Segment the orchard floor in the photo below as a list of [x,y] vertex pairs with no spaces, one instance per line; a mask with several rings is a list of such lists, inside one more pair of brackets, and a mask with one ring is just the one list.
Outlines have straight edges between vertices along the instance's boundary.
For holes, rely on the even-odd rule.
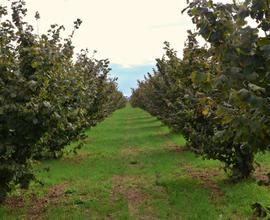
[[[185,149],[185,141],[181,136],[170,133],[167,127],[144,111],[128,107],[117,111],[102,123],[96,127],[86,132],[88,137],[85,146],[79,151],[78,155],[69,155],[57,161],[53,160],[35,164],[35,172],[40,183],[33,183],[28,191],[17,190],[10,195],[5,204],[0,210],[0,219],[6,220],[13,219],[31,219],[36,220],[41,219],[56,220],[111,219],[119,220],[130,219],[189,219],[193,220],[249,219],[252,215],[251,204],[257,201],[265,205],[270,205],[270,193],[269,188],[257,185],[256,180],[251,180],[232,185],[226,181],[226,177],[219,162],[202,160]],[[262,164],[261,168],[257,170],[255,175],[258,179],[263,177],[264,172],[270,169],[270,162],[269,155],[262,155],[257,158]]]

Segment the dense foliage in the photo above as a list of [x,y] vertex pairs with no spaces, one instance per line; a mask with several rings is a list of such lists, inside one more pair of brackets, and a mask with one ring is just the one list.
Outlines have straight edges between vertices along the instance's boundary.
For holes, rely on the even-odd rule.
[[[268,151],[270,147],[270,40],[270,5],[268,0],[246,0],[239,3],[234,2],[230,4],[215,3],[211,0],[193,0],[183,12],[187,11],[196,27],[196,33],[189,32],[182,59],[178,58],[175,51],[170,48],[167,42],[165,46],[166,54],[162,59],[157,59],[157,69],[152,75],[148,74],[144,81],[139,82],[139,88],[134,90],[131,100],[133,106],[141,107],[159,118],[166,124],[175,130],[182,133],[186,138],[191,149],[209,159],[217,159],[224,162],[226,171],[230,172],[231,176],[236,180],[249,177],[254,169],[254,157],[256,153]],[[203,47],[197,41],[198,37],[202,37],[206,42]]]
[[[61,38],[61,32],[65,27],[53,24],[47,33],[40,36],[35,34],[32,26],[23,20],[27,12],[24,0],[12,1],[11,10],[13,20],[9,19],[7,8],[0,5],[0,135],[0,200],[2,200],[13,185],[19,184],[23,187],[27,187],[33,176],[31,172],[31,159],[46,156],[60,157],[64,147],[72,141],[81,139],[83,130],[95,125],[115,110],[125,105],[125,98],[117,89],[116,81],[108,77],[109,69],[107,60],[97,60],[89,57],[86,50],[80,51],[75,61],[72,43],[72,38],[76,29],[78,29],[81,23],[79,19],[74,23],[74,32],[66,39]],[[38,12],[35,19],[39,19]]]

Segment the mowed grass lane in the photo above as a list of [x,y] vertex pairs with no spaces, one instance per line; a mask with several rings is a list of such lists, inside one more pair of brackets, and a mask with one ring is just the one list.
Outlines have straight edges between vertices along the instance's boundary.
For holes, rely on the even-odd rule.
[[[233,185],[225,182],[226,178],[219,162],[202,160],[185,149],[185,141],[181,136],[171,133],[167,127],[144,111],[132,108],[128,104],[126,108],[119,110],[98,126],[86,132],[88,138],[84,147],[80,150],[78,155],[70,155],[58,160],[47,161],[34,165],[40,184],[34,182],[28,191],[16,191],[8,198],[4,207],[0,208],[0,219],[72,219],[76,220],[85,219],[171,219],[248,219],[252,214],[250,206],[253,202],[259,201],[266,205],[270,205],[270,196],[268,187],[260,187],[252,180]],[[262,156],[258,159],[264,164],[257,173],[258,178],[266,169],[270,168],[270,164],[267,156]]]

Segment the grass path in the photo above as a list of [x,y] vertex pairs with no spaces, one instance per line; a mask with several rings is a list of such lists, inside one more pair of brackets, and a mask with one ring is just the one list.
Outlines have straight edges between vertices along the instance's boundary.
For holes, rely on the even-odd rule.
[[[250,206],[253,202],[258,201],[270,205],[269,189],[265,187],[259,187],[254,180],[234,185],[226,184],[226,178],[217,161],[205,161],[196,157],[184,148],[185,141],[181,136],[170,133],[168,128],[144,111],[127,107],[118,111],[98,126],[86,132],[88,137],[87,142],[78,155],[67,156],[58,161],[48,161],[35,165],[36,173],[42,184],[33,183],[28,191],[23,192],[18,190],[8,198],[5,206],[0,209],[0,219],[46,219],[51,220],[72,219],[76,220],[93,219],[166,219],[170,220],[177,219],[221,219],[249,219],[251,212]],[[258,158],[264,166],[270,168],[270,161],[265,155]]]

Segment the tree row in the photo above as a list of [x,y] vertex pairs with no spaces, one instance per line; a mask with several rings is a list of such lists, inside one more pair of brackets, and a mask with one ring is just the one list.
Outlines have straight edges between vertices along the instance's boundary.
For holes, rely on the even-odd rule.
[[[118,91],[116,80],[109,78],[109,60],[98,60],[89,55],[88,50],[83,50],[75,56],[72,41],[75,30],[79,28],[81,20],[74,21],[74,31],[66,38],[61,37],[64,27],[54,24],[50,28],[46,34],[37,35],[31,25],[24,21],[27,11],[24,0],[12,1],[10,10],[0,4],[0,177],[0,202],[4,199],[7,193],[17,185],[26,188],[34,177],[31,168],[31,164],[33,160],[51,157],[56,158],[62,155],[65,147],[73,141],[83,140],[83,130],[94,126],[117,109],[123,107],[126,101],[122,93]],[[35,17],[39,19],[38,12]]]
[[229,4],[215,3],[210,0],[193,0],[183,12],[188,13],[196,27],[194,32],[189,31],[182,58],[177,57],[176,51],[170,48],[169,43],[165,43],[165,54],[161,59],[157,59],[156,69],[152,74],[148,74],[143,81],[138,82],[138,88],[134,90],[131,99],[132,105],[144,109],[160,119],[175,131],[183,134],[187,141],[190,149],[208,159],[216,159],[223,162],[226,170],[233,180],[237,180],[250,177],[254,170],[255,162],[255,155],[259,152],[267,152],[270,147],[270,10],[269,0],[246,0],[239,3],[233,2]]

